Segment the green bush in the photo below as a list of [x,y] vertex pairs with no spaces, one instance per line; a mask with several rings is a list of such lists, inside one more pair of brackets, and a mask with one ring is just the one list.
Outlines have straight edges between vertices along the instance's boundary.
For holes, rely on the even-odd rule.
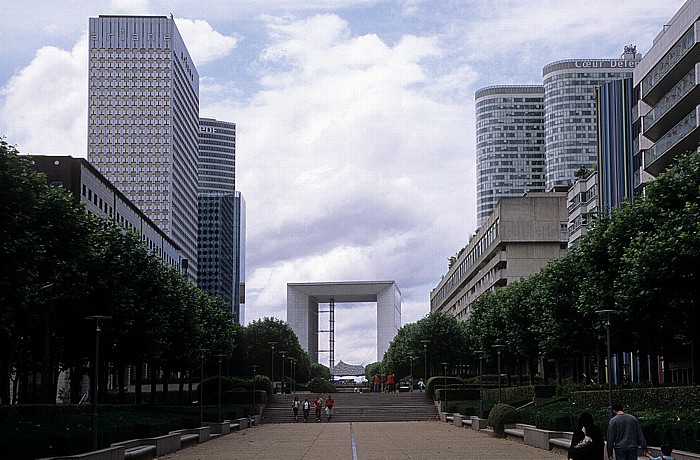
[[316,377],[308,382],[308,386],[309,390],[313,393],[331,393],[336,392],[336,388],[332,383],[325,379],[320,377]]
[[499,403],[493,407],[488,416],[488,425],[492,427],[496,433],[503,433],[505,424],[514,424],[520,422],[521,416],[519,412],[514,407],[507,404]]
[[446,383],[448,387],[453,385],[460,386],[464,384],[464,382],[461,378],[449,376],[446,379],[445,376],[435,376],[428,379],[426,383],[426,390],[428,394],[433,396],[434,399],[438,400],[435,390],[439,388],[444,388]]

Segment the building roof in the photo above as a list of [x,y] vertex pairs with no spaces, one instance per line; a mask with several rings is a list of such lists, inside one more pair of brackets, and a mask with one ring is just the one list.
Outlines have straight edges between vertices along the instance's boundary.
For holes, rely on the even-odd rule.
[[331,371],[331,374],[337,376],[364,376],[364,366],[360,365],[353,365],[345,363],[341,360],[338,364],[337,363]]

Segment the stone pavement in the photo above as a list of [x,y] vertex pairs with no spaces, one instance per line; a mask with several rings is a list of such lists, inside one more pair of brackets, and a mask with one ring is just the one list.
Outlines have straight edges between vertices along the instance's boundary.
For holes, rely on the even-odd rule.
[[406,459],[425,460],[470,459],[479,460],[564,459],[562,454],[545,451],[510,440],[494,438],[487,434],[437,421],[420,422],[301,423],[289,424],[265,424],[230,434],[177,452],[160,458],[172,460],[385,460],[401,460]]

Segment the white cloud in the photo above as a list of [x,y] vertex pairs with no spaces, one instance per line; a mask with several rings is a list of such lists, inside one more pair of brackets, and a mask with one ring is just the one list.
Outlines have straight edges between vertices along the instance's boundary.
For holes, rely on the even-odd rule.
[[87,34],[69,51],[49,46],[39,49],[30,64],[14,75],[2,89],[3,104],[0,108],[0,131],[24,153],[60,154],[85,157],[87,124]]
[[213,29],[211,25],[205,20],[196,20],[177,18],[175,21],[190,54],[196,65],[200,66],[209,62],[228,56],[238,43],[238,37],[224,35]]

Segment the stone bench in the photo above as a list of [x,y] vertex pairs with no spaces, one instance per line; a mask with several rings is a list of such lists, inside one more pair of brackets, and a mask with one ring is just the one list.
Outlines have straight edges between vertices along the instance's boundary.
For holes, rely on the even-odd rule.
[[[195,439],[189,436],[196,436],[197,438],[196,443],[202,443],[208,441],[210,438],[211,431],[209,426],[205,426],[196,428],[171,431],[171,433],[178,434],[181,436],[181,442],[183,445],[186,441],[185,440],[186,438],[188,443]],[[187,436],[187,438],[184,437]]]
[[223,422],[217,423],[209,423],[205,424],[210,428],[211,435],[222,435],[229,434],[231,430],[231,423],[227,421]]
[[181,447],[181,437],[180,433],[169,433],[169,434],[156,437],[129,440],[112,444],[112,446],[121,446],[128,450],[134,448],[143,446],[152,445],[156,447],[156,456],[161,456],[179,450]]
[[471,416],[471,426],[473,430],[478,430],[476,431],[482,430],[487,428],[487,419],[483,419],[476,416]]
[[58,460],[56,459],[67,460],[123,460],[125,457],[125,447],[121,446],[113,446],[111,447],[79,454],[65,456],[44,458],[39,460]]
[[566,432],[546,430],[530,426],[523,426],[523,440],[525,444],[545,450],[549,450],[558,445],[550,443],[550,440],[555,439],[567,439],[570,445],[571,432]]
[[157,450],[156,445],[144,445],[131,448],[125,450],[123,459],[140,460],[152,460],[156,456]]

